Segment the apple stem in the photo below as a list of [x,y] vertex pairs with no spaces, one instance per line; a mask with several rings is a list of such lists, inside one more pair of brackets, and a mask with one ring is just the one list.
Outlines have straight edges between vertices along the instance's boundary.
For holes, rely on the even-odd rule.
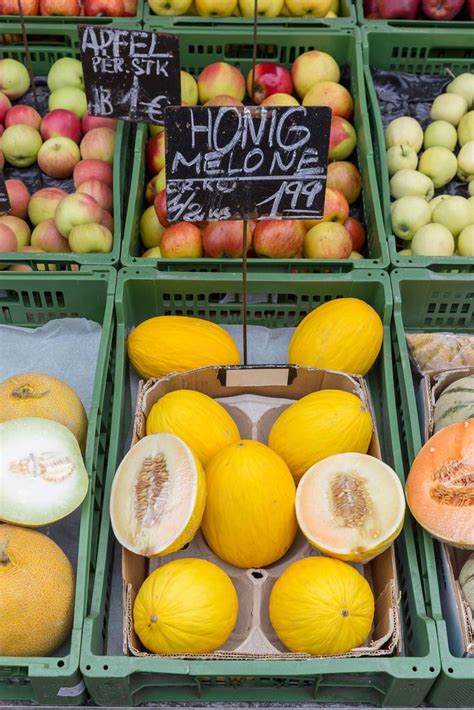
[[457,78],[456,77],[456,75],[452,72],[450,68],[448,68],[450,67],[446,68],[446,73],[453,79]]

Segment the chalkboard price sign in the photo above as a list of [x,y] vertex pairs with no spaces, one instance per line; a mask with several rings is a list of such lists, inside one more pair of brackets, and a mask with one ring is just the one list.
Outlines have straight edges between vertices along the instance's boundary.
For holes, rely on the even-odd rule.
[[5,214],[11,212],[11,207],[6,187],[3,172],[4,171],[0,170],[0,214]]
[[79,31],[81,56],[83,65],[85,86],[88,102],[88,113],[92,115],[112,117],[128,121],[162,125],[164,121],[163,111],[166,106],[181,105],[179,38],[174,35],[136,30],[116,29],[92,26],[80,26]]
[[167,213],[169,222],[191,221],[279,218],[290,219],[321,218],[323,214],[328,155],[331,111],[327,107],[174,107],[165,109]]

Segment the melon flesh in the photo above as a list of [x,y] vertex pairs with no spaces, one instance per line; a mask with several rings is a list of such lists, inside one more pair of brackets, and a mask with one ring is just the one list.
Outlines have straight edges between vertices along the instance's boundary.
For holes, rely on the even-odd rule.
[[383,462],[369,455],[353,453],[345,453],[328,457],[311,467],[302,478],[297,488],[296,503],[296,513],[299,526],[307,539],[314,547],[331,556],[342,560],[366,563],[386,550],[401,531],[404,519],[405,503],[403,488],[395,472]]
[[72,512],[81,504],[87,493],[88,487],[88,477],[77,440],[65,426],[47,419],[28,417],[13,420],[0,424],[0,521],[35,527],[49,524],[63,518]]

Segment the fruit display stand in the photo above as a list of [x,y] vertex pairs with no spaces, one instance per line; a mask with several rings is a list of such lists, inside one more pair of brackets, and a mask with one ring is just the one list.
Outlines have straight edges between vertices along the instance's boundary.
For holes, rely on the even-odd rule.
[[[121,620],[122,583],[118,545],[114,546],[108,509],[110,490],[117,463],[128,446],[133,413],[130,370],[124,341],[131,328],[149,317],[164,314],[192,315],[207,318],[219,323],[238,325],[241,321],[242,280],[238,274],[217,274],[195,273],[186,275],[162,274],[158,280],[154,270],[130,268],[120,270],[116,298],[117,326],[117,347],[113,425],[97,567],[90,611],[84,625],[81,667],[90,696],[97,704],[123,706],[162,701],[306,701],[414,706],[423,701],[440,670],[434,625],[426,614],[416,557],[411,520],[407,518],[403,532],[396,544],[403,621],[404,655],[354,658],[307,658],[296,660],[210,660],[124,656],[121,652],[121,629],[116,629],[117,619]],[[384,320],[384,350],[367,379],[385,460],[401,471],[390,342],[391,294],[388,273],[375,272],[353,272],[344,276],[325,274],[316,279],[310,274],[301,274],[296,282],[292,276],[248,274],[248,324],[270,327],[293,327],[311,310],[323,301],[343,296],[360,298],[373,306]],[[110,628],[119,633],[118,645],[110,645]]]
[[[388,251],[380,208],[377,183],[371,149],[358,29],[329,30],[302,30],[290,35],[287,30],[274,28],[259,30],[257,45],[257,61],[274,61],[289,67],[300,54],[313,48],[330,53],[341,66],[348,65],[350,72],[350,88],[354,101],[354,123],[357,134],[356,156],[362,179],[361,203],[367,238],[365,259],[272,259],[248,258],[248,270],[253,271],[267,271],[290,272],[301,271],[322,272],[328,269],[340,271],[361,270],[387,267],[389,263]],[[241,259],[181,259],[142,257],[139,229],[140,218],[144,207],[145,167],[144,153],[147,136],[146,126],[140,126],[137,131],[134,163],[128,210],[124,233],[121,261],[125,266],[154,266],[161,270],[240,271]],[[214,28],[211,37],[203,26],[179,30],[182,68],[196,76],[205,66],[213,62],[224,61],[239,67],[246,76],[252,64],[252,47],[248,28]]]
[[431,31],[424,29],[407,28],[403,32],[392,28],[370,27],[362,27],[362,45],[364,61],[364,69],[375,164],[379,182],[379,188],[391,262],[395,267],[426,267],[436,271],[474,271],[474,260],[468,257],[456,256],[400,256],[397,251],[396,240],[391,228],[389,174],[387,165],[383,124],[375,87],[371,72],[372,68],[421,74],[445,75],[449,79],[448,69],[454,74],[474,71],[474,53],[470,31],[453,30],[449,32]]
[[90,479],[89,491],[81,507],[80,514],[74,616],[73,627],[66,654],[47,657],[0,657],[0,702],[10,703],[23,701],[41,704],[74,705],[84,703],[86,699],[85,687],[79,669],[79,662],[83,621],[96,562],[99,523],[101,513],[112,411],[114,312],[115,270],[85,270],[73,277],[68,274],[23,274],[2,272],[0,290],[0,321],[3,325],[34,328],[56,319],[69,318],[88,318],[102,327],[88,427],[85,462]]
[[431,20],[426,17],[412,20],[400,19],[371,19],[366,17],[364,10],[364,0],[355,0],[357,19],[359,26],[367,25],[370,29],[376,26],[380,29],[386,29],[390,27],[404,29],[410,27],[431,29],[435,28],[444,31],[454,29],[464,29],[466,30],[473,29],[473,21],[468,19],[466,11],[462,10],[458,18],[449,21],[437,20]]
[[[396,367],[398,378],[398,410],[401,414],[401,430],[406,472],[423,444],[424,438],[417,408],[416,386],[412,374],[406,340],[407,332],[437,332],[474,333],[474,275],[437,274],[424,269],[395,269],[391,275],[394,298],[394,343]],[[428,615],[435,620],[441,659],[441,672],[427,698],[427,702],[437,707],[459,707],[471,705],[474,692],[474,659],[456,657],[451,650],[448,635],[448,624],[441,605],[440,586],[442,571],[437,562],[436,548],[438,544],[429,534],[417,526],[418,547]]]
[[[25,27],[28,32],[33,31],[40,31],[44,25],[55,25],[56,31],[61,31],[65,28],[74,27],[81,24],[85,24],[103,26],[108,26],[118,28],[122,27],[128,29],[141,28],[143,24],[144,8],[146,0],[138,0],[137,7],[137,14],[133,17],[113,17],[105,15],[91,16],[57,16],[25,15]],[[21,32],[20,20],[18,15],[0,15],[0,23],[8,26],[8,32]]]

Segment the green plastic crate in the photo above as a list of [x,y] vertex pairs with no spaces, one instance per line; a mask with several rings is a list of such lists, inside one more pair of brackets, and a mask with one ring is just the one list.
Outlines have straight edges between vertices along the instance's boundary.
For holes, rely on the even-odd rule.
[[0,657],[0,703],[27,702],[55,705],[70,705],[85,704],[86,693],[79,667],[83,620],[88,606],[96,560],[99,524],[105,481],[106,459],[112,415],[113,361],[112,356],[115,327],[114,314],[114,297],[116,273],[113,269],[82,271],[74,276],[59,273],[45,274],[23,274],[0,272],[0,324],[35,328],[57,318],[74,317],[87,318],[100,324],[102,332],[96,367],[92,403],[89,416],[85,462],[90,478],[89,491],[81,507],[77,562],[74,618],[68,654],[64,656],[38,657]]
[[[219,323],[240,324],[242,282],[237,274],[192,274],[182,276],[163,274],[157,279],[154,269],[121,269],[116,295],[117,349],[113,426],[97,567],[91,609],[84,625],[81,667],[91,698],[99,705],[134,706],[148,702],[197,701],[232,701],[331,702],[413,706],[422,702],[439,672],[439,664],[434,623],[426,616],[411,523],[408,518],[397,548],[402,594],[401,606],[408,657],[394,657],[284,661],[240,660],[187,660],[109,655],[107,651],[108,610],[117,603],[117,597],[111,598],[111,578],[114,547],[108,512],[108,502],[112,480],[129,432],[132,416],[129,366],[126,354],[125,337],[132,327],[153,315],[178,314],[204,317]],[[338,297],[359,297],[371,304],[384,320],[384,345],[382,354],[369,376],[369,384],[386,459],[401,471],[390,340],[391,294],[389,275],[382,271],[348,273],[343,280],[337,275],[324,274],[315,279],[310,275],[301,275],[296,282],[291,276],[249,274],[248,291],[251,297],[260,296],[262,303],[248,302],[248,322],[269,327],[296,326],[306,313],[322,302]],[[233,301],[221,301],[229,293],[234,295]]]
[[[44,25],[52,25],[61,33],[66,29],[82,24],[109,26],[116,28],[121,28],[132,29],[142,27],[143,23],[144,7],[146,0],[138,0],[137,13],[134,17],[113,17],[101,16],[97,17],[75,16],[70,17],[62,16],[25,16],[25,24],[27,32],[31,30],[40,31]],[[18,15],[0,15],[0,23],[3,25],[8,25],[8,31],[21,33],[21,27],[20,20]]]
[[398,19],[392,19],[388,20],[380,19],[374,20],[366,18],[364,12],[364,0],[355,0],[357,19],[358,24],[362,26],[366,25],[370,28],[376,27],[380,29],[393,28],[398,28],[403,29],[415,27],[416,28],[435,29],[441,32],[453,29],[463,29],[470,30],[474,29],[474,25],[473,21],[463,20],[440,21],[425,19],[408,20]]
[[[188,15],[167,17],[155,15],[149,7],[147,0],[145,0],[144,15],[144,28],[173,32],[182,28],[192,28],[200,31],[204,29],[230,27],[237,29],[246,28],[248,32],[253,25],[253,17],[242,17],[238,16],[224,17],[213,16],[203,17],[196,15]],[[258,17],[258,28],[266,30],[286,28],[295,30],[320,29],[335,29],[356,25],[356,10],[353,0],[340,0],[340,17],[331,19],[300,17],[278,17],[272,18]]]
[[444,257],[399,256],[396,247],[396,239],[391,230],[389,177],[387,166],[383,125],[375,88],[371,73],[371,68],[422,74],[447,74],[448,69],[455,74],[474,71],[474,47],[472,31],[453,30],[449,32],[432,31],[408,28],[401,31],[395,29],[378,27],[373,29],[365,27],[362,30],[364,69],[375,165],[378,178],[391,264],[396,267],[412,266],[429,268],[436,271],[474,271],[474,259],[460,256]]
[[[13,264],[20,263],[29,265],[36,270],[39,265],[45,265],[46,269],[70,270],[73,264],[107,267],[115,265],[119,262],[124,218],[126,209],[129,179],[133,152],[130,147],[135,128],[130,123],[120,122],[117,129],[114,160],[114,238],[112,252],[105,254],[73,254],[29,253],[5,252],[0,254],[0,264]],[[65,56],[79,57],[79,50],[77,28],[70,25],[63,27],[49,24],[28,28],[27,33],[34,74],[38,76],[46,76],[52,64],[57,60]],[[25,53],[23,40],[19,36],[17,41],[2,46],[1,58],[9,57],[24,62]],[[0,21],[0,40],[12,31],[12,27]]]
[[[398,383],[397,391],[399,399],[397,408],[401,415],[402,440],[406,472],[424,442],[418,418],[416,392],[411,370],[405,336],[410,331],[434,332],[439,331],[474,333],[474,275],[437,274],[423,269],[396,269],[391,274],[394,298],[394,345]],[[470,707],[474,696],[474,658],[458,658],[452,655],[449,644],[446,621],[443,617],[436,564],[435,543],[430,535],[417,526],[420,560],[429,616],[435,620],[442,665],[441,672],[428,697],[428,703],[438,707]]]
[[[248,258],[249,271],[282,272],[307,271],[313,272],[362,270],[388,267],[389,258],[378,194],[377,181],[371,152],[358,29],[328,30],[323,31],[309,29],[290,34],[287,30],[273,28],[259,32],[257,60],[277,61],[288,66],[304,51],[315,48],[331,53],[341,65],[348,63],[351,68],[351,92],[355,102],[354,120],[358,135],[357,156],[362,176],[362,196],[364,219],[366,228],[369,258],[363,260],[295,259],[270,259]],[[125,228],[121,260],[124,266],[154,266],[163,271],[241,271],[241,259],[169,259],[143,258],[139,230],[139,222],[144,206],[145,171],[144,151],[147,137],[146,126],[141,126],[137,131],[134,168],[132,178],[129,206]],[[249,28],[214,28],[211,35],[203,26],[195,29],[179,29],[182,67],[196,76],[210,62],[225,61],[238,66],[246,76],[252,65],[252,43]]]

